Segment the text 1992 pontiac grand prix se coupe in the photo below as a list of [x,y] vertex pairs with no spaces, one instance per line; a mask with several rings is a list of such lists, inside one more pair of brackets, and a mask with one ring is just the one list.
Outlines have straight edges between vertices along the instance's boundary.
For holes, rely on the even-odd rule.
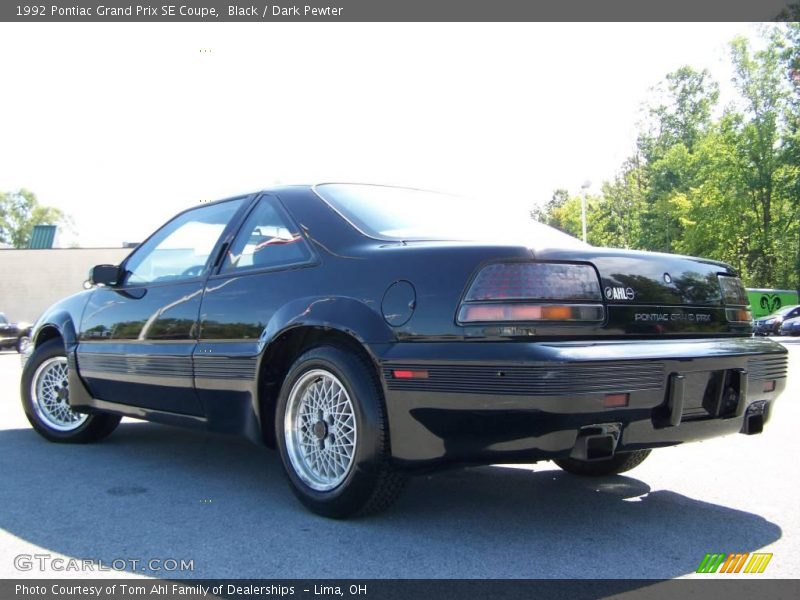
[[747,295],[735,272],[725,264],[696,258],[592,247],[529,219],[501,219],[499,207],[416,190],[364,185],[328,184],[286,187],[198,206],[179,214],[132,252],[120,266],[98,265],[90,274],[94,287],[54,304],[37,322],[21,385],[23,406],[34,428],[50,441],[93,442],[110,434],[124,416],[241,435],[278,448],[293,491],[310,510],[336,518],[383,509],[399,494],[404,475],[417,469],[456,464],[528,462],[551,459],[570,473],[600,475],[623,472],[639,464],[652,449],[733,433],[760,434],[773,402],[785,386],[788,356],[780,344],[752,337]]

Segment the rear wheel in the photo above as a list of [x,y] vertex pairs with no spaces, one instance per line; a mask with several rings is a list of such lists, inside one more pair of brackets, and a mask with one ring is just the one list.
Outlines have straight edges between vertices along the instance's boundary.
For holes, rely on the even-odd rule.
[[650,449],[619,453],[607,460],[593,461],[583,461],[570,458],[556,459],[554,461],[560,468],[572,474],[586,476],[603,476],[622,473],[630,470],[636,467],[644,461],[649,455],[651,451]]
[[60,339],[53,339],[36,348],[27,362],[23,371],[21,386],[22,405],[28,420],[37,432],[50,441],[66,443],[84,443],[97,441],[106,437],[116,428],[120,420],[120,416],[104,414],[83,414],[72,410],[69,404],[69,368],[65,350]]
[[323,516],[338,518],[377,512],[389,506],[401,492],[404,477],[391,465],[386,412],[376,374],[362,357],[348,350],[332,346],[322,346],[308,351],[298,358],[285,378],[276,407],[276,437],[284,467],[293,491],[306,507]]

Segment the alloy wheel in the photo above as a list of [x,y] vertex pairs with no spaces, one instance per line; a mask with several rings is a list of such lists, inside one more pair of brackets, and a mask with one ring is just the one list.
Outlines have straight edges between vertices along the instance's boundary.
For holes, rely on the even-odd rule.
[[38,417],[49,427],[57,431],[64,432],[72,431],[83,425],[90,415],[75,412],[69,407],[68,365],[66,357],[56,356],[46,360],[39,366],[34,374],[31,385],[31,394],[34,409]]
[[351,471],[355,454],[357,439],[357,427],[353,403],[343,384],[332,372],[322,369],[313,369],[303,374],[293,385],[288,398],[284,421],[284,433],[287,451],[293,469],[303,482],[316,491],[329,491],[341,484]]

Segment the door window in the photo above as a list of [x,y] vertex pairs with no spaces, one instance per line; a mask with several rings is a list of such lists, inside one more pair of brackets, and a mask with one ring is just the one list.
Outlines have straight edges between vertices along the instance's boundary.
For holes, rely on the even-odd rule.
[[194,209],[180,214],[163,227],[137,250],[125,266],[127,274],[124,282],[129,285],[136,285],[188,279],[200,276],[205,271],[210,255],[228,223],[242,204],[243,199],[237,199]]
[[222,268],[223,273],[245,270],[278,267],[307,262],[312,256],[297,227],[267,198],[262,198],[246,220],[225,258]]

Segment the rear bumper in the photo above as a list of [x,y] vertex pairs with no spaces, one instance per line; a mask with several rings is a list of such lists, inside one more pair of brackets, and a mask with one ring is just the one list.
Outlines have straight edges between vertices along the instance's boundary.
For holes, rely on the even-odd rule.
[[775,324],[775,323],[767,325],[762,323],[756,322],[753,329],[754,334],[759,335],[767,336],[776,335],[779,333],[781,327],[781,323]]
[[[378,351],[389,419],[392,453],[397,463],[410,467],[452,462],[467,463],[519,462],[579,455],[579,439],[599,426],[617,432],[617,451],[662,447],[739,432],[750,433],[761,431],[756,420],[767,421],[770,405],[785,387],[787,368],[787,349],[771,340],[758,338],[592,342],[488,342],[398,343]],[[626,407],[604,408],[604,400],[608,394],[628,394]],[[403,379],[394,377],[394,370],[425,370],[427,378]]]

